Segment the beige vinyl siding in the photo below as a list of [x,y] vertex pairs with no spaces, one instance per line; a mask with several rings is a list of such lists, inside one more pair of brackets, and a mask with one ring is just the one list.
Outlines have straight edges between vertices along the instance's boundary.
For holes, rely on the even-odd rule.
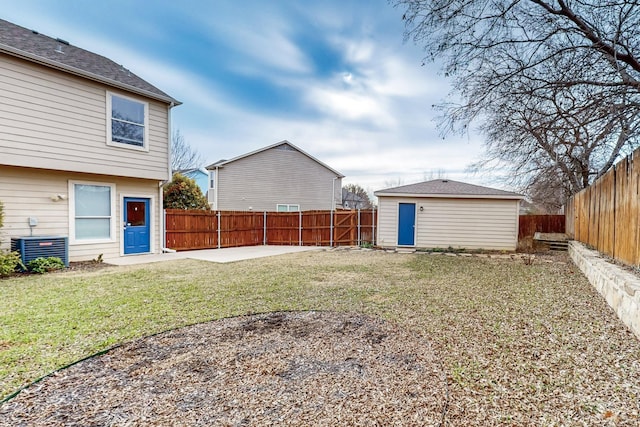
[[221,210],[232,210],[275,211],[277,204],[299,205],[301,210],[328,210],[332,208],[332,188],[337,207],[341,202],[341,192],[342,182],[340,178],[334,179],[336,174],[307,156],[296,150],[286,150],[275,147],[230,163],[218,169],[217,181],[218,195],[216,209]]
[[[39,221],[33,231],[33,235],[56,235],[69,236],[69,181],[115,184],[115,221],[113,241],[90,244],[72,244],[70,238],[69,253],[70,261],[91,260],[102,254],[105,259],[119,257],[122,251],[122,208],[121,203],[123,197],[146,197],[151,199],[151,244],[152,252],[159,252],[161,247],[161,213],[158,188],[158,181],[109,176],[75,173],[28,168],[0,166],[0,199],[3,203],[5,215],[4,226],[0,231],[0,247],[8,250],[11,237],[30,236],[28,217],[36,217]],[[51,196],[62,195],[66,200],[52,201]]]
[[412,200],[399,198],[379,197],[378,200],[378,212],[377,225],[378,229],[377,244],[382,247],[393,247],[397,246],[398,216],[398,203],[413,203],[416,201]]
[[519,200],[489,199],[422,198],[402,198],[380,197],[379,222],[379,244],[388,247],[397,245],[398,203],[416,203],[416,247],[429,248],[456,248],[502,250],[515,250],[517,245]]
[[[2,154],[0,164],[122,176],[161,180],[169,179],[168,166],[168,108],[163,103],[110,89],[106,86],[39,65],[0,54],[0,94],[0,150]],[[148,103],[149,127],[148,152],[107,145],[107,91],[122,94]]]

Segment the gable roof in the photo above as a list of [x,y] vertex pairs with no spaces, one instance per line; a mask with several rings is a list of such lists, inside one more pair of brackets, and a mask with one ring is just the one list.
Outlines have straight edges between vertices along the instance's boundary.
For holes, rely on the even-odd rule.
[[385,189],[374,192],[375,196],[399,196],[422,197],[461,198],[482,198],[505,199],[522,199],[525,197],[517,193],[481,186],[445,179],[434,180]]
[[0,52],[99,82],[171,104],[180,105],[181,103],[120,65],[107,58],[72,45],[65,40],[53,38],[0,19]]
[[284,140],[279,142],[262,148],[236,157],[228,160],[220,160],[206,167],[206,169],[211,170],[218,168],[223,167],[228,164],[253,155],[284,145],[290,149],[298,152],[306,156],[317,163],[334,173],[338,177],[343,179],[344,175],[322,162],[316,158],[305,152],[298,147],[286,140]]

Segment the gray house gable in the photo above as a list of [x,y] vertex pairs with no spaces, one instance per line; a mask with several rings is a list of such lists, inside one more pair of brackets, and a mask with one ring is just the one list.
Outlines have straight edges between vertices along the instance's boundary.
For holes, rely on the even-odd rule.
[[216,162],[206,167],[211,173],[211,186],[208,197],[213,209],[220,210],[288,211],[329,210],[341,205],[342,174],[287,141],[282,141],[230,159]]
[[14,24],[5,20],[0,19],[0,52],[26,60],[102,83],[174,105],[180,105],[181,103],[120,65],[105,57],[75,46],[64,40],[50,37]]
[[213,170],[217,168],[221,168],[229,164],[263,152],[272,149],[278,149],[296,151],[304,155],[328,170],[340,178],[344,178],[344,175],[324,163],[293,144],[286,140],[284,140],[279,142],[259,149],[233,158],[228,160],[220,160],[206,167],[209,170]]

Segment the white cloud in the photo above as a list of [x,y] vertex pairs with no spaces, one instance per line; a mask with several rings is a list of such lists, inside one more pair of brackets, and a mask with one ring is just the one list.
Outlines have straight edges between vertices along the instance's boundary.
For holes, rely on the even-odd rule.
[[352,121],[367,120],[371,125],[394,126],[395,122],[393,117],[384,106],[384,102],[373,94],[367,93],[360,91],[356,91],[324,87],[313,87],[305,95],[306,101],[325,113],[339,120]]
[[229,63],[225,65],[238,72],[250,75],[261,74],[267,70],[276,70],[289,73],[306,73],[310,71],[309,61],[303,50],[290,40],[291,29],[286,18],[280,15],[278,11],[252,13],[246,10],[246,15],[235,17],[238,19],[211,19],[207,16],[200,16],[200,22],[204,29],[209,29],[213,33],[208,35],[222,41],[244,56],[239,58],[233,57],[225,58]]

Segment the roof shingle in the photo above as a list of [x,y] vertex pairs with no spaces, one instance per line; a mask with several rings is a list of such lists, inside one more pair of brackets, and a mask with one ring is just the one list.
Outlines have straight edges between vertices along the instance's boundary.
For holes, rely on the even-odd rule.
[[0,51],[18,57],[93,79],[143,95],[169,103],[180,104],[180,102],[110,59],[72,45],[61,39],[56,39],[19,26],[5,20],[0,19]]
[[517,193],[476,185],[445,179],[438,179],[419,183],[400,186],[376,191],[375,196],[386,195],[418,195],[431,196],[438,195],[445,196],[488,197],[523,198],[523,196]]

